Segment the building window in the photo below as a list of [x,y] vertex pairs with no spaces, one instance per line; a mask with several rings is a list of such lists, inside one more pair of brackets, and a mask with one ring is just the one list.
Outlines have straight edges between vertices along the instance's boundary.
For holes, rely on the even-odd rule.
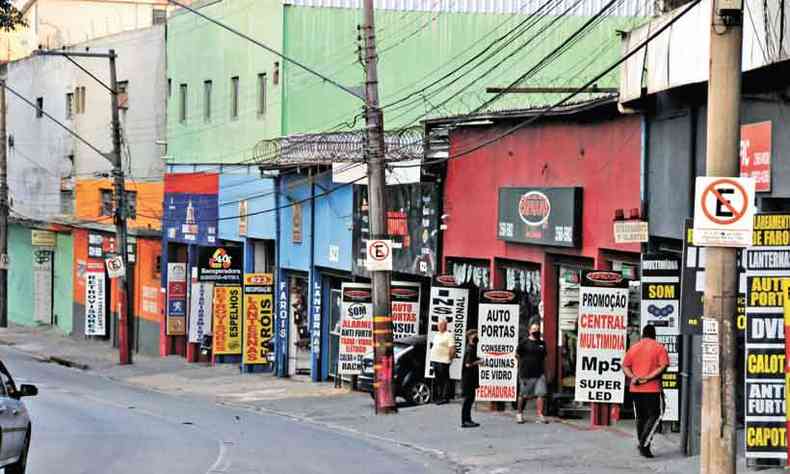
[[128,218],[135,219],[137,216],[136,212],[137,208],[137,191],[126,191],[127,216]]
[[258,74],[258,92],[257,109],[257,113],[259,118],[264,116],[266,112],[267,89],[267,76],[264,72],[263,74]]
[[239,112],[239,76],[231,77],[231,99],[230,110],[232,119],[237,119]]
[[119,81],[117,84],[117,89],[118,103],[119,109],[128,110],[129,104],[128,93],[128,89],[129,85],[128,81]]
[[36,117],[39,118],[43,117],[43,113],[44,101],[43,97],[38,97],[36,100]]
[[74,112],[74,94],[72,93],[67,93],[66,96],[66,119],[72,119]]
[[180,87],[179,122],[185,123],[187,118],[187,97],[188,95],[187,84],[181,84]]
[[74,210],[73,191],[71,190],[60,190],[60,210],[61,214],[65,215],[69,215],[73,214]]
[[100,216],[112,216],[114,208],[113,197],[113,190],[103,189],[99,192],[101,192],[101,203]]
[[[101,189],[101,203],[100,216],[110,216],[114,215],[114,210],[115,206],[113,198],[114,194],[113,190],[107,189]],[[137,191],[126,191],[127,213],[127,217],[132,219],[136,218],[137,202]]]
[[212,90],[213,84],[211,80],[205,80],[204,83],[203,111],[204,121],[208,122],[211,118],[212,106]]
[[152,24],[155,25],[161,24],[165,24],[167,19],[167,9],[155,8],[152,11]]
[[169,99],[172,95],[172,79],[168,78],[167,83],[167,98]]
[[73,98],[73,110],[75,114],[83,114],[85,111],[85,97],[86,93],[85,91],[85,87],[75,87]]

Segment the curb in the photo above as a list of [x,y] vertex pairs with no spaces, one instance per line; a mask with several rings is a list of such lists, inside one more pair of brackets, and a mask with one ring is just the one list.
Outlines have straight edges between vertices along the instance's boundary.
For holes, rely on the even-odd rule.
[[70,368],[74,368],[82,370],[88,370],[89,366],[86,364],[84,364],[67,359],[57,356],[50,356],[47,358],[47,362],[50,362],[65,366]]

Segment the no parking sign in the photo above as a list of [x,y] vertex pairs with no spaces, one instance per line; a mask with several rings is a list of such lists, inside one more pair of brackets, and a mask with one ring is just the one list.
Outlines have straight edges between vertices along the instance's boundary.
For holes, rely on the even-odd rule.
[[752,244],[755,188],[755,178],[707,177],[697,177],[696,181],[695,200],[694,229],[693,235],[694,245],[703,246],[730,247],[748,247]]

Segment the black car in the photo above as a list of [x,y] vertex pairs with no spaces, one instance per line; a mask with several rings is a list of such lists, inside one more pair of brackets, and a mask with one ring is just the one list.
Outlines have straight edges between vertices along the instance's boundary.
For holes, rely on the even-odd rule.
[[[409,403],[416,405],[426,404],[431,401],[432,389],[431,380],[425,378],[426,346],[426,336],[413,336],[394,343],[394,366],[393,381],[395,395],[404,399]],[[364,358],[362,373],[358,376],[357,385],[359,390],[370,392],[373,397],[374,368],[373,352],[369,352]]]

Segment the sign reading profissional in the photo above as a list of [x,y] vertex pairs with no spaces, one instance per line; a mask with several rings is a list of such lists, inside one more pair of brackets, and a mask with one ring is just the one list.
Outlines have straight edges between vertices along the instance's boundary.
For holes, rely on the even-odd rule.
[[517,292],[500,290],[482,290],[480,297],[478,324],[479,342],[477,348],[477,356],[485,361],[479,368],[479,377],[480,385],[476,393],[478,401],[515,401],[517,396],[517,367],[515,356],[518,341],[520,297]]
[[593,402],[622,403],[624,396],[624,375],[622,369],[622,361],[626,350],[629,284],[619,273],[607,271],[584,271],[581,278],[577,349],[577,360],[575,386],[575,400],[581,402]]
[[425,368],[425,377],[430,378],[434,377],[432,365],[430,361],[430,354],[433,342],[434,332],[438,330],[438,323],[442,318],[448,322],[448,331],[453,334],[455,345],[455,358],[451,361],[450,372],[450,378],[456,380],[461,378],[463,356],[466,345],[467,320],[470,308],[470,291],[466,288],[458,287],[454,278],[450,275],[440,275],[436,277],[434,285],[431,287],[427,337],[427,344]]
[[754,178],[704,177],[698,177],[696,181],[694,225],[694,244],[700,246],[737,247],[748,247],[752,242],[755,189]]

